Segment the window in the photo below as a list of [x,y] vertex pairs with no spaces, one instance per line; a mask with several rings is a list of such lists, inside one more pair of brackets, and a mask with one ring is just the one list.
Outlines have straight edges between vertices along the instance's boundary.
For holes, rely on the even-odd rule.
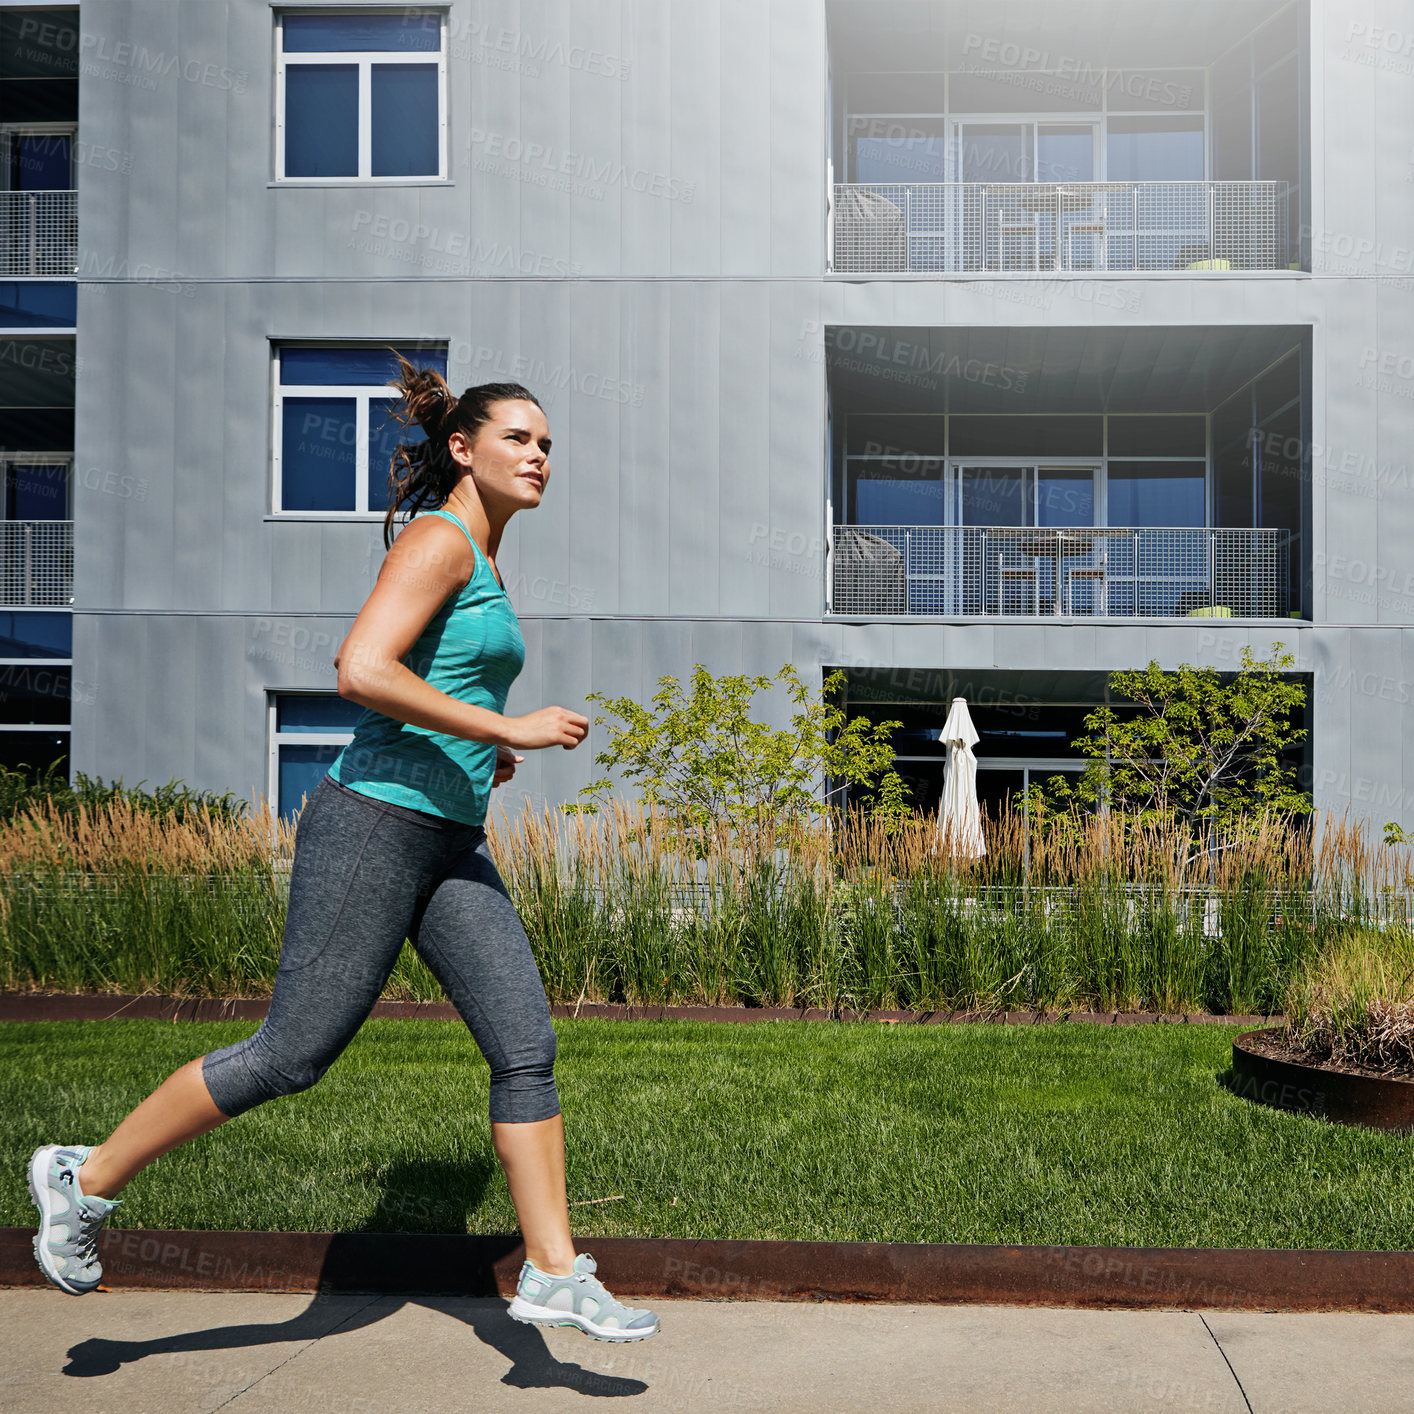
[[[316,512],[356,515],[382,514],[388,507],[386,484],[391,457],[398,442],[414,443],[425,439],[420,427],[407,428],[388,415],[399,400],[386,383],[398,373],[397,359],[388,347],[281,344],[275,348],[274,422],[275,426],[274,511],[278,512]],[[411,363],[446,374],[446,346],[403,346],[399,350]]]
[[63,453],[16,452],[0,454],[0,477],[3,481],[3,519],[37,521],[72,519],[69,501],[72,455]]
[[1201,114],[1190,117],[1147,118],[1143,117],[1118,117],[1109,119],[1107,139],[1107,179],[1113,181],[1199,181],[1204,179],[1204,124]]
[[363,709],[359,704],[331,693],[271,693],[269,706],[272,744],[268,798],[275,801],[278,814],[283,818],[297,815],[305,798],[311,794],[345,744],[352,739],[354,726]]
[[57,775],[69,779],[70,720],[73,700],[92,702],[92,686],[72,677],[72,617],[69,613],[8,611],[0,612],[0,765],[12,770],[26,768],[36,775],[57,760]]
[[72,155],[76,129],[72,124],[32,124],[0,126],[0,188],[11,192],[70,190],[74,189]]
[[412,178],[446,179],[447,108],[444,27],[441,13],[405,11],[396,13],[285,13],[277,17],[276,130],[276,179],[402,181]]
[[1205,465],[1201,462],[1140,462],[1110,461],[1108,465],[1108,521],[1111,526],[1144,527],[1201,527],[1205,525]]

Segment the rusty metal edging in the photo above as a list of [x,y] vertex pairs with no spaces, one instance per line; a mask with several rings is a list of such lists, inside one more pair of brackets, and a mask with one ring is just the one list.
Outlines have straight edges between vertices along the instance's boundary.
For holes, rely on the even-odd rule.
[[[608,1286],[622,1297],[1028,1305],[1146,1309],[1414,1312],[1414,1252],[1070,1247],[617,1238],[579,1239],[577,1248],[592,1251]],[[110,1230],[100,1238],[100,1254],[110,1288],[306,1292],[357,1290],[510,1297],[524,1252],[518,1236]],[[32,1229],[0,1228],[0,1286],[43,1285],[32,1254]]]
[[[1281,1017],[1137,1012],[956,1011],[850,1010],[846,1009],[686,1005],[631,1005],[610,1003],[584,1003],[576,1005],[553,1004],[550,1011],[555,1018],[668,1019],[738,1023],[785,1020],[824,1021],[864,1021],[906,1024],[943,1024],[985,1022],[1004,1024],[1040,1024],[1064,1022],[1113,1025],[1176,1024],[1252,1025],[1280,1021]],[[263,1019],[269,1008],[269,998],[225,998],[87,993],[59,994],[0,992],[0,1021],[144,1019],[203,1021]],[[378,1001],[371,1012],[372,1017],[457,1020],[458,1014],[449,1003]]]

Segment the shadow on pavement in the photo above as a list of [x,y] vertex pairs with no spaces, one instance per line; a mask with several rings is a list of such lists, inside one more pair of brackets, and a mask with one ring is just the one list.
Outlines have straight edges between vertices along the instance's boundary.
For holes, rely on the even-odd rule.
[[[212,1352],[299,1341],[313,1343],[326,1336],[367,1328],[411,1303],[460,1318],[484,1342],[511,1362],[501,1383],[518,1388],[567,1388],[586,1395],[615,1397],[642,1394],[649,1388],[643,1380],[603,1374],[554,1358],[539,1330],[511,1320],[497,1291],[490,1261],[479,1262],[469,1271],[458,1295],[369,1291],[361,1306],[348,1254],[336,1237],[325,1260],[324,1274],[339,1291],[314,1294],[307,1309],[284,1321],[220,1326],[147,1340],[119,1341],[95,1336],[71,1346],[63,1375],[79,1378],[100,1378],[150,1356]],[[440,1224],[443,1231],[465,1231],[466,1213],[478,1206],[495,1171],[489,1163],[468,1168],[429,1160],[406,1161],[390,1167],[379,1204],[356,1232],[419,1232],[424,1240]],[[480,1245],[492,1261],[520,1246],[519,1236],[480,1239]],[[468,1309],[457,1309],[469,1297],[487,1302]]]

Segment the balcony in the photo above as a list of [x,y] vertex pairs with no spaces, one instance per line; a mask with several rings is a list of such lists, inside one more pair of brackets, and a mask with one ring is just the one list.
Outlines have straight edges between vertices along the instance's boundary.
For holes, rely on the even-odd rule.
[[1130,181],[1077,183],[1005,182],[864,183],[834,187],[831,267],[837,272],[946,274],[984,272],[1051,271],[1123,272],[1170,270],[1259,270],[1288,268],[1289,188],[1284,181]]
[[870,615],[947,615],[989,617],[1094,616],[1134,618],[1213,617],[1256,618],[1286,617],[1290,611],[1291,531],[1272,528],[935,526],[835,525],[832,543],[832,613]]
[[0,607],[70,607],[73,597],[73,520],[7,520],[0,522]]
[[76,190],[0,191],[0,276],[68,276],[75,274],[77,261]]

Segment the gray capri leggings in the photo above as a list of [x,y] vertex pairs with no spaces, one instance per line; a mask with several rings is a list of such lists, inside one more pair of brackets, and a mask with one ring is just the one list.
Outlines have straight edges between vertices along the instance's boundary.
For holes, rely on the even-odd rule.
[[405,938],[409,939],[447,993],[489,1064],[491,1121],[534,1122],[561,1113],[553,1072],[557,1043],[544,986],[517,911],[495,867],[483,826],[466,824],[371,798],[325,776],[307,800],[297,823],[288,912],[269,1013],[252,1036],[203,1058],[202,1075],[216,1107],[232,1118],[272,1098],[314,1086],[348,1044],[382,992]]

